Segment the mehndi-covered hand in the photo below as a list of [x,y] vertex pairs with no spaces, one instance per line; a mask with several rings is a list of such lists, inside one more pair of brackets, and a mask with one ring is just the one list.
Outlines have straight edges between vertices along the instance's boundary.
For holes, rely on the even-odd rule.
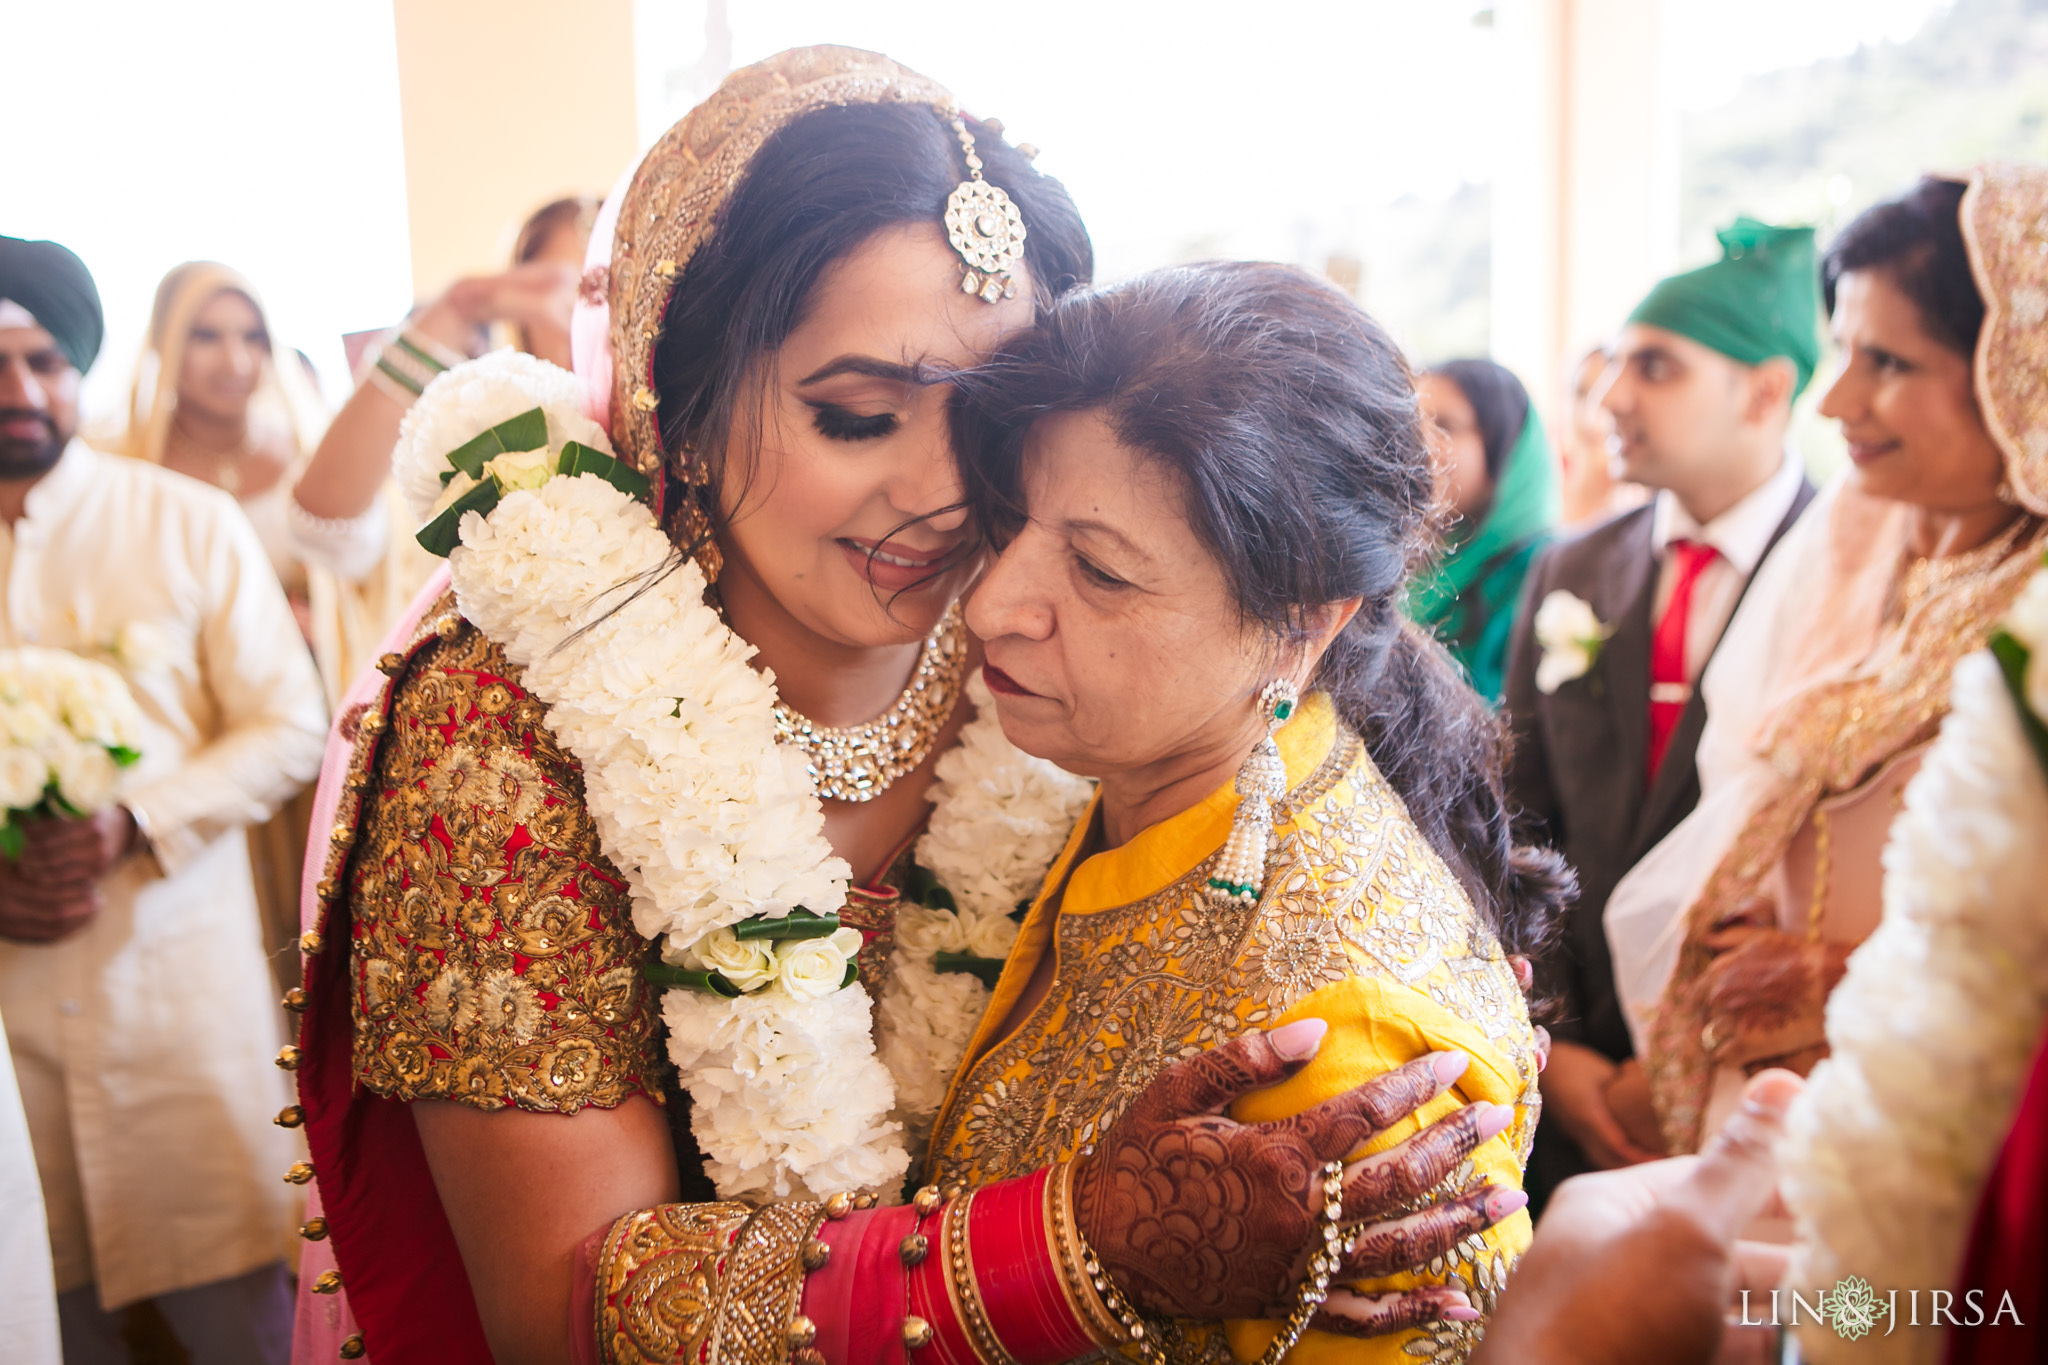
[[[1342,1159],[1414,1112],[1462,1075],[1470,1059],[1456,1051],[1423,1057],[1286,1121],[1240,1124],[1224,1111],[1239,1096],[1293,1076],[1316,1053],[1328,1026],[1311,1018],[1265,1033],[1249,1034],[1167,1069],[1105,1133],[1075,1174],[1076,1222],[1128,1299],[1156,1315],[1210,1320],[1281,1316],[1291,1304],[1317,1227],[1323,1163]],[[1344,1221],[1366,1224],[1352,1240],[1339,1279],[1367,1279],[1416,1268],[1520,1208],[1527,1200],[1520,1191],[1487,1185],[1405,1217],[1399,1212],[1448,1176],[1475,1147],[1507,1128],[1514,1111],[1507,1106],[1475,1102],[1387,1150],[1345,1168]],[[1472,1321],[1477,1315],[1459,1290],[1435,1289],[1368,1297],[1337,1289],[1311,1326],[1360,1336],[1384,1333],[1442,1318]]]
[[1721,925],[1704,938],[1716,956],[1704,975],[1706,1017],[1702,1041],[1717,1063],[1755,1068],[1768,1061],[1784,1061],[1810,1053],[1821,1056],[1825,1047],[1824,1008],[1829,994],[1844,974],[1850,945],[1811,939],[1749,922]]

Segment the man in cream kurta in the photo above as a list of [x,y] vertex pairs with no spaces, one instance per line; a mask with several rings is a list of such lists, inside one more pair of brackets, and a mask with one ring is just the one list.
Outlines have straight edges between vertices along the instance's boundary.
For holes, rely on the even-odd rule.
[[[263,953],[243,834],[317,772],[326,724],[319,680],[255,533],[227,494],[152,465],[96,452],[75,439],[77,376],[97,346],[97,296],[91,294],[92,347],[81,347],[76,293],[92,286],[73,256],[23,262],[18,248],[61,248],[0,238],[0,648],[32,644],[94,653],[111,647],[145,717],[141,761],[125,775],[119,810],[93,820],[37,822],[20,864],[0,868],[0,999],[46,1201],[67,1362],[121,1358],[112,1309],[153,1297],[195,1360],[271,1360],[288,1347],[289,1301],[281,1297],[294,1200],[280,1176],[296,1155],[297,1137],[272,1121],[289,1101],[288,1078],[272,1064],[282,1034]],[[39,864],[73,867],[85,880],[64,892],[36,879]],[[52,296],[73,265],[83,282],[70,298]]]

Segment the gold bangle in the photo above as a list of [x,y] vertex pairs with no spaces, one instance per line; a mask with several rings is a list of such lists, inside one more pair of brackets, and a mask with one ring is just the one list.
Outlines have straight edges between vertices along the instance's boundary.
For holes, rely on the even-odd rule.
[[[1324,1202],[1317,1218],[1320,1244],[1312,1255],[1306,1276],[1297,1291],[1296,1302],[1277,1335],[1259,1357],[1255,1365],[1276,1365],[1294,1347],[1326,1300],[1332,1278],[1341,1267],[1344,1236],[1342,1221],[1342,1162],[1325,1162],[1321,1190]],[[1157,1333],[1126,1298],[1076,1228],[1075,1235],[1083,1254],[1082,1268],[1088,1283],[1127,1333],[1124,1344],[1135,1346],[1144,1365],[1170,1365]]]
[[1047,1199],[1052,1242],[1058,1257],[1061,1283],[1070,1307],[1086,1332],[1099,1346],[1115,1350],[1127,1340],[1114,1314],[1094,1290],[1083,1268],[1087,1254],[1073,1217],[1073,1183],[1077,1162],[1070,1160],[1061,1164],[1047,1183]]
[[941,1228],[941,1245],[944,1262],[948,1297],[958,1320],[966,1326],[972,1348],[982,1365],[1019,1365],[1000,1342],[987,1315],[979,1294],[968,1235],[969,1212],[974,1195],[970,1193],[948,1202]]

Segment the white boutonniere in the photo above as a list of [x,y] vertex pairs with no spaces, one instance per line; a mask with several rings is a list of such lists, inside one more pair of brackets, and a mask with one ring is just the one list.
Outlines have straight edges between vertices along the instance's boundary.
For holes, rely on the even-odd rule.
[[1535,675],[1536,687],[1545,695],[1553,694],[1562,685],[1590,672],[1613,628],[1600,621],[1588,603],[1567,590],[1553,590],[1541,601],[1534,618],[1534,633],[1542,651]]

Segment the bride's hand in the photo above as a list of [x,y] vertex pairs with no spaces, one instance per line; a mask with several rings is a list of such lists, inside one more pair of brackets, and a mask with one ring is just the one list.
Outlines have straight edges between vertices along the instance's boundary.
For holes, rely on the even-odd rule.
[[[1315,1054],[1328,1025],[1313,1019],[1240,1038],[1167,1069],[1102,1136],[1075,1176],[1076,1222],[1122,1290],[1138,1307],[1157,1315],[1208,1320],[1284,1316],[1304,1273],[1322,1202],[1322,1164],[1344,1158],[1433,1099],[1462,1075],[1470,1059],[1458,1051],[1428,1055],[1289,1119],[1268,1123],[1236,1123],[1224,1111],[1239,1096],[1293,1076]],[[1337,1280],[1369,1279],[1416,1268],[1527,1204],[1521,1191],[1486,1185],[1404,1217],[1400,1211],[1448,1176],[1478,1145],[1506,1129],[1514,1114],[1511,1107],[1474,1102],[1385,1151],[1345,1167],[1343,1220],[1367,1223],[1352,1240]],[[1376,1335],[1438,1319],[1473,1320],[1478,1316],[1461,1291],[1432,1288],[1370,1297],[1335,1288],[1311,1326],[1354,1335]]]

